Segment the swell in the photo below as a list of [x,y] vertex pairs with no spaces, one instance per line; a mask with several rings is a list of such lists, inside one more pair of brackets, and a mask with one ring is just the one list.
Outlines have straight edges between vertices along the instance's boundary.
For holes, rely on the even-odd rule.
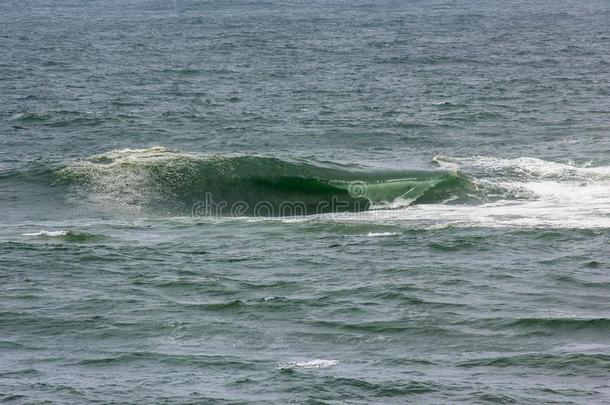
[[[334,212],[357,212],[375,209],[391,209],[427,204],[435,207],[409,211],[409,218],[436,220],[443,217],[458,223],[493,225],[587,227],[609,226],[599,207],[610,207],[610,167],[579,166],[569,163],[558,163],[531,158],[501,159],[489,157],[456,158],[437,156],[432,161],[440,167],[432,171],[378,170],[327,162],[316,162],[247,155],[204,155],[170,150],[162,147],[116,150],[60,165],[35,161],[27,165],[0,167],[0,183],[13,184],[25,193],[39,199],[43,189],[46,197],[76,199],[78,204],[85,202],[103,210],[158,215],[233,216],[294,216]],[[18,197],[7,195],[6,199]]]
[[36,163],[25,167],[10,167],[4,168],[0,166],[0,181],[7,182],[13,181],[18,182],[39,183],[49,185],[55,180],[56,176],[57,168],[51,167],[40,163]]
[[138,351],[134,352],[129,352],[107,353],[105,356],[80,360],[76,363],[77,365],[94,366],[94,367],[113,366],[117,364],[138,363],[155,363],[169,365],[190,365],[209,368],[220,368],[224,369],[228,368],[255,369],[256,365],[254,361],[245,361],[237,357],[231,356],[209,355],[185,355],[146,351]]
[[602,334],[607,335],[610,331],[610,318],[604,317],[596,317],[584,318],[568,317],[564,318],[560,317],[532,317],[528,318],[519,318],[515,319],[511,318],[493,318],[477,322],[481,327],[499,330],[509,330],[515,333],[529,335],[580,334],[585,333],[591,336]]
[[116,120],[116,118],[107,116],[101,116],[93,113],[78,111],[56,110],[50,110],[41,112],[24,112],[13,115],[9,120],[15,123],[28,126],[39,125],[50,127],[59,127],[57,128],[68,127],[97,126],[108,122]]
[[518,328],[529,329],[535,329],[551,331],[580,331],[584,330],[589,331],[610,332],[610,318],[592,318],[588,319],[574,318],[523,318],[511,322],[511,326]]
[[603,371],[606,372],[610,370],[610,355],[602,353],[526,353],[507,356],[488,357],[484,358],[468,360],[458,363],[459,367],[469,368],[478,367],[490,367],[505,368],[516,367],[547,368],[557,370],[564,370],[581,374],[593,372],[598,373]]
[[117,150],[78,161],[55,172],[57,182],[71,186],[75,192],[98,205],[113,209],[143,210],[150,209],[165,212],[191,213],[197,215],[242,215],[283,216],[336,212],[355,212],[378,208],[392,208],[418,204],[445,203],[474,203],[485,201],[490,193],[461,173],[448,171],[371,171],[349,168],[333,163],[315,164],[308,162],[282,160],[272,157],[200,155],[173,151],[160,147],[138,150]]

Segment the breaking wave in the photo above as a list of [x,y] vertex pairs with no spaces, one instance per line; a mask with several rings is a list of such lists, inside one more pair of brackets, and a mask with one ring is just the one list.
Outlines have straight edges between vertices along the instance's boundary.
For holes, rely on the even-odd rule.
[[493,197],[492,187],[483,187],[457,171],[371,171],[349,168],[336,164],[314,164],[306,162],[280,160],[276,158],[245,155],[235,156],[201,155],[174,151],[161,147],[116,150],[78,161],[57,171],[57,180],[73,187],[76,191],[98,205],[113,209],[124,209],[138,211],[149,209],[178,213],[191,210],[194,214],[287,215],[338,212],[356,212],[382,208],[397,208],[411,205],[439,203],[468,204],[484,202]]
[[205,155],[172,150],[162,147],[115,150],[52,167],[39,163],[26,167],[0,169],[0,180],[31,183],[54,184],[62,194],[90,204],[97,209],[121,213],[179,216],[215,216],[298,217],[302,215],[336,213],[332,220],[359,221],[395,224],[406,221],[417,227],[441,226],[610,228],[610,167],[587,164],[560,163],[525,157],[510,159],[480,156],[468,157],[435,156],[431,162],[437,166],[434,170],[380,170],[336,163],[281,159],[254,155]]

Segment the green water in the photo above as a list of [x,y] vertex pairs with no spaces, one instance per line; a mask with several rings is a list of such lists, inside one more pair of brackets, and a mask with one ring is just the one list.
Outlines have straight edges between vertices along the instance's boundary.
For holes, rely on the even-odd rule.
[[8,403],[337,404],[540,403],[610,403],[610,229],[609,4],[603,1],[567,2],[420,1],[404,2],[156,1],[5,1],[0,5],[0,401]]

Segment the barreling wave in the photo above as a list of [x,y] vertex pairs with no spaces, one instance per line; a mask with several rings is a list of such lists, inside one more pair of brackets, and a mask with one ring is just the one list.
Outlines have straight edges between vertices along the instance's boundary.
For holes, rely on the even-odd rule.
[[161,147],[137,150],[115,150],[76,162],[57,171],[56,175],[59,182],[72,186],[89,200],[107,208],[135,210],[151,209],[174,213],[189,211],[198,215],[263,215],[268,216],[309,214],[335,212],[355,212],[379,208],[394,208],[420,204],[443,203],[475,203],[486,201],[492,193],[457,171],[369,171],[349,168],[339,165],[280,160],[276,158],[245,155],[235,156],[201,155],[174,151]]

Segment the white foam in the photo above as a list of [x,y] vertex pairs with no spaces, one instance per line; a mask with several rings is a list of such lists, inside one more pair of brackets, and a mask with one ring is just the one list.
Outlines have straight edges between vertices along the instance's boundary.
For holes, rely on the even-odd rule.
[[69,235],[69,231],[65,230],[50,231],[42,230],[38,232],[28,233],[21,234],[24,236],[32,236],[53,237],[61,237]]
[[[399,197],[391,202],[375,203],[371,205],[370,210],[397,209],[407,207],[415,200],[413,199],[408,199],[403,197]],[[408,190],[407,193],[412,190]]]
[[167,197],[168,190],[160,190],[154,177],[145,165],[161,161],[173,160],[187,157],[191,159],[192,155],[183,153],[173,152],[164,147],[155,146],[147,149],[129,149],[113,150],[106,153],[95,155],[85,160],[78,161],[63,170],[67,173],[89,176],[89,181],[81,186],[80,190],[90,202],[104,209],[135,213],[140,213],[144,204],[154,203]]
[[397,232],[369,232],[367,235],[367,237],[377,237],[392,236],[399,235],[399,233]]
[[587,343],[570,343],[558,346],[553,349],[555,351],[571,353],[580,353],[584,352],[601,353],[610,353],[610,346],[605,344]]
[[476,206],[435,204],[419,205],[398,210],[382,210],[331,216],[332,220],[343,222],[360,222],[398,225],[402,224],[416,228],[440,228],[448,226],[469,227],[540,227],[563,228],[610,228],[610,201],[607,205],[587,204],[556,204],[552,201],[546,200],[536,201],[501,201]]
[[311,359],[313,360],[301,361],[281,364],[277,367],[282,369],[291,368],[300,368],[311,369],[326,368],[334,366],[338,364],[338,360],[328,359]]
[[481,156],[468,157],[464,158],[450,157],[440,155],[433,158],[433,162],[437,164],[442,168],[454,170],[460,169],[475,168],[482,169],[488,173],[506,172],[510,171],[534,177],[558,177],[562,179],[582,179],[605,178],[610,177],[610,167],[591,167],[587,165],[582,166],[578,166],[571,163],[561,163],[549,161],[531,157],[521,157],[512,159]]
[[510,190],[524,198],[498,201],[479,205],[445,204],[424,204],[395,209],[385,209],[356,213],[333,214],[331,219],[348,222],[359,221],[371,223],[405,224],[409,226],[423,228],[440,228],[448,226],[473,227],[539,227],[562,228],[610,228],[610,167],[579,166],[569,163],[557,163],[534,158],[524,157],[513,159],[486,157],[455,158],[442,156],[438,156],[433,159],[444,169],[459,170],[469,173],[474,170],[476,174],[470,175],[475,182]]
[[281,222],[289,224],[290,223],[299,223],[308,221],[308,218],[298,217],[292,217],[288,218],[281,218],[280,220]]
[[188,153],[180,152],[174,152],[167,148],[162,146],[153,146],[153,147],[141,149],[128,149],[130,148],[113,150],[105,153],[92,156],[86,161],[95,163],[97,165],[102,165],[108,167],[125,164],[131,162],[139,162],[149,160],[155,161],[172,159],[178,157],[190,157],[194,158],[197,156]]

